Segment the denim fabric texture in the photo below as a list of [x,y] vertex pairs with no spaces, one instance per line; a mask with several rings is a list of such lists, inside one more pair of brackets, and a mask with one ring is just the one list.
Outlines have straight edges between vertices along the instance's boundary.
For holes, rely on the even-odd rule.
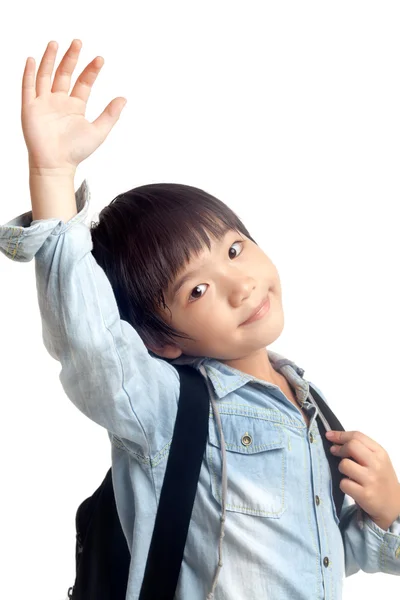
[[[308,428],[298,407],[294,406],[276,385],[255,378],[213,359],[183,357],[174,361],[180,364],[191,363],[207,377],[214,403],[210,403],[209,432],[176,595],[176,600],[234,600],[242,598],[260,600],[341,600],[343,578],[360,570],[400,575],[400,518],[386,532],[381,529],[347,496],[340,516],[335,513],[330,472],[316,421],[316,408],[309,394],[309,383],[304,377],[304,369],[278,353],[268,350],[270,362],[287,379],[311,420]],[[47,350],[61,365],[60,380],[66,394],[81,412],[107,430],[111,444],[115,494],[120,520],[131,551],[131,561],[127,600],[138,598],[172,437],[179,395],[179,377],[174,365],[150,355],[136,331],[126,322],[121,320],[109,280],[91,254],[92,244],[89,227],[85,223],[90,201],[89,188],[85,179],[76,193],[78,214],[66,223],[57,219],[32,221],[32,212],[27,212],[0,227],[0,251],[11,260],[26,262],[35,258],[35,270],[44,344]],[[227,482],[225,503],[226,515],[219,573],[215,578],[219,557],[222,505],[222,475],[223,457],[217,413],[225,442]],[[338,524],[343,518],[347,522],[342,536]],[[314,384],[323,399],[335,409]],[[215,591],[210,591],[215,580]]]

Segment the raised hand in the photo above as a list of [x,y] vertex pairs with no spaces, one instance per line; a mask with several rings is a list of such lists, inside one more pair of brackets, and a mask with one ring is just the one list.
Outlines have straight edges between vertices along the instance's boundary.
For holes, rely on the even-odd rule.
[[86,66],[78,78],[70,94],[71,77],[77,63],[82,45],[80,40],[73,40],[55,72],[53,86],[51,80],[58,47],[57,42],[49,42],[40,64],[35,81],[35,62],[33,58],[27,59],[22,82],[22,103],[21,118],[23,133],[28,151],[30,171],[39,174],[74,174],[77,166],[97,149],[104,141],[119,118],[126,101],[122,96],[112,100],[97,119],[91,123],[85,119],[86,106],[93,85],[104,63],[103,58],[99,56]]

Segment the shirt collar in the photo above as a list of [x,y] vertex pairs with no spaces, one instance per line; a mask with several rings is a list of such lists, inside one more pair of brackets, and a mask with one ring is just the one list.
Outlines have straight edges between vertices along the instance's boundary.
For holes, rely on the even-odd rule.
[[[261,383],[266,386],[275,387],[273,384],[260,380],[253,376],[242,372],[213,358],[201,357],[194,357],[183,355],[169,362],[173,365],[184,364],[193,366],[197,369],[203,364],[214,389],[217,398],[221,399],[231,392],[235,391],[250,381],[256,381]],[[308,384],[303,378],[304,370],[289,359],[276,352],[267,349],[269,359],[275,370],[279,372],[292,384],[296,391],[296,395],[301,402],[304,401],[308,394]]]

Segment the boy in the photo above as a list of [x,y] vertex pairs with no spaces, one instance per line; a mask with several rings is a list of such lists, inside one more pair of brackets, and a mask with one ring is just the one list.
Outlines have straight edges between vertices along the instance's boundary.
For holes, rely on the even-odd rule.
[[81,41],[74,40],[51,81],[57,45],[49,42],[35,79],[34,63],[28,58],[23,78],[22,125],[29,156],[32,213],[25,213],[0,229],[0,250],[15,261],[35,261],[39,305],[43,322],[43,339],[48,352],[62,364],[60,379],[68,396],[82,412],[108,430],[112,446],[113,480],[118,511],[131,554],[127,600],[138,598],[174,426],[179,395],[179,379],[174,362],[190,363],[204,375],[210,394],[209,432],[176,597],[185,600],[253,598],[340,599],[343,577],[359,571],[400,574],[400,486],[387,453],[375,442],[359,432],[331,433],[337,456],[341,456],[342,490],[358,504],[346,503],[340,516],[335,513],[329,469],[316,422],[316,410],[303,370],[293,362],[265,348],[278,338],[283,328],[282,294],[278,271],[230,209],[211,196],[190,186],[155,184],[120,194],[103,212],[91,232],[84,224],[90,196],[85,181],[74,196],[75,168],[103,142],[118,119],[124,104],[115,98],[92,125],[84,119],[86,101],[103,62],[97,58],[86,67],[68,97],[70,79],[79,56]]

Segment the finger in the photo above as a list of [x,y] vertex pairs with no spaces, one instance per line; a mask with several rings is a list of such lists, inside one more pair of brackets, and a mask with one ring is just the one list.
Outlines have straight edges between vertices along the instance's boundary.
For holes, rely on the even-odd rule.
[[31,57],[29,57],[26,62],[22,80],[22,107],[32,102],[36,98],[35,81],[35,60]]
[[360,485],[365,486],[368,482],[368,469],[347,458],[341,460],[338,466],[338,470],[345,475]]
[[98,56],[87,66],[78,78],[70,95],[73,97],[76,97],[87,103],[93,85],[104,63],[104,59]]
[[352,480],[347,478],[343,478],[340,482],[339,486],[342,491],[354,499],[360,506],[363,502],[363,495],[364,491],[362,486],[356,482]]
[[120,97],[112,100],[107,106],[101,114],[93,123],[93,124],[97,129],[100,135],[101,141],[102,143],[104,141],[114,125],[118,120],[123,109],[126,103],[126,99]]
[[351,440],[351,439],[355,439],[363,443],[366,447],[375,452],[382,448],[379,444],[364,434],[358,431],[331,431],[326,434],[326,437],[331,441],[336,444],[343,444]]
[[82,47],[82,42],[78,39],[74,39],[71,44],[60,63],[56,71],[51,92],[63,92],[68,93],[71,83],[71,77],[79,58],[80,51]]
[[50,92],[51,88],[51,78],[54,66],[56,56],[58,48],[58,42],[52,41],[48,44],[43,56],[37,73],[36,84],[36,92],[37,96]]
[[343,458],[348,457],[354,458],[360,465],[365,466],[370,466],[374,456],[373,452],[368,448],[364,444],[358,440],[353,438],[348,442],[341,446],[332,446],[330,449],[331,453],[335,455]]

